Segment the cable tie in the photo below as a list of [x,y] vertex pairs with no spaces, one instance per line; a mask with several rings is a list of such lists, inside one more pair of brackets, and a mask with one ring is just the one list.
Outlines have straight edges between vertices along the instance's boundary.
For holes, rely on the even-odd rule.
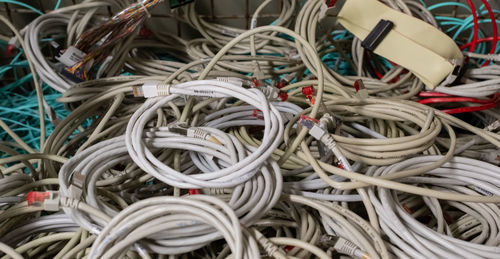
[[300,116],[300,120],[308,120],[312,121],[316,123],[320,123],[320,120],[313,118],[314,117],[309,117],[303,114]]

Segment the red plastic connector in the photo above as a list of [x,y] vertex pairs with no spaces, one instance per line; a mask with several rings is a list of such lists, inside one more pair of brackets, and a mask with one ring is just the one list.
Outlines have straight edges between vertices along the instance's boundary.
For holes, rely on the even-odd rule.
[[288,95],[287,92],[281,92],[278,94],[278,98],[280,98],[283,102],[287,100],[288,99]]
[[27,199],[28,206],[30,206],[34,204],[35,203],[42,203],[48,198],[50,198],[50,193],[48,192],[42,192],[30,191],[32,192],[28,192],[26,199]]
[[314,95],[314,90],[313,86],[306,86],[308,87],[303,87],[302,90],[302,92],[305,96]]
[[15,52],[17,52],[17,47],[15,45],[11,44],[9,44],[6,49],[6,54],[9,58],[10,57],[14,56]]
[[283,86],[284,88],[287,84],[288,83],[283,80],[281,80],[277,83],[276,87],[279,89],[283,88]]
[[265,118],[262,115],[262,111],[258,109],[254,109],[252,115],[252,116],[257,118],[258,119],[262,120]]
[[254,85],[254,87],[258,87],[261,86],[260,80],[258,80],[255,78],[253,79],[252,80],[252,81]]
[[191,195],[195,195],[200,194],[200,190],[198,189],[190,189],[188,191],[190,196]]
[[315,104],[314,87],[312,86],[302,87],[302,92],[310,102],[313,106]]
[[336,4],[337,0],[326,0],[326,1],[328,8],[330,8],[334,6]]
[[365,87],[363,81],[361,79],[357,79],[354,83],[354,85],[356,92],[358,92],[363,89],[365,89]]

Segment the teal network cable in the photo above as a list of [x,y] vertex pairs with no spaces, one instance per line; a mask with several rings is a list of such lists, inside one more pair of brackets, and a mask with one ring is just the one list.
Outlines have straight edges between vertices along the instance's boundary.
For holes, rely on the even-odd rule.
[[13,0],[0,0],[0,2],[5,3],[7,3],[21,6],[31,10],[41,15],[45,14],[44,13],[37,9],[32,6],[29,5],[25,3]]

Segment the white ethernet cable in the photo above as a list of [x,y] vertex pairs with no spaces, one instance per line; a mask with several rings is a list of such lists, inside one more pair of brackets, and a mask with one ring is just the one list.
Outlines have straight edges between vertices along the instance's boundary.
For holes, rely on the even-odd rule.
[[[280,113],[273,105],[269,104],[262,92],[256,89],[247,89],[228,83],[212,80],[201,80],[172,85],[155,84],[153,88],[148,84],[142,87],[142,91],[147,97],[157,95],[161,97],[148,99],[132,116],[126,129],[126,142],[129,153],[134,162],[145,171],[166,183],[181,188],[198,188],[202,187],[215,188],[233,187],[244,182],[253,176],[259,168],[263,166],[265,162],[280,143],[283,133],[283,123]],[[237,161],[229,162],[229,166],[219,170],[213,171],[208,174],[186,175],[174,170],[157,159],[147,148],[143,136],[147,124],[155,115],[157,109],[177,99],[179,95],[205,97],[231,97],[236,98],[253,106],[261,111],[265,126],[262,144],[255,150]],[[202,139],[180,137],[175,141],[188,141],[193,145],[202,146],[210,146],[215,149],[224,148],[229,148],[235,143],[227,137],[208,128],[200,128],[220,141],[223,145]],[[175,147],[182,149],[182,145]]]
[[[210,226],[219,232],[214,237],[224,237],[234,255],[235,258],[256,258],[260,256],[255,239],[249,235],[244,235],[239,221],[234,212],[228,205],[214,197],[202,195],[195,195],[184,198],[176,197],[159,197],[151,198],[137,202],[122,211],[107,224],[92,246],[89,258],[115,258],[126,251],[126,248],[144,238],[166,231],[185,228],[194,231],[196,226],[201,227]],[[170,248],[163,248],[163,253],[174,254],[180,253],[190,246],[189,241],[177,242],[174,236],[170,241],[166,241],[162,244]],[[196,247],[204,246],[203,241]],[[206,239],[205,244],[211,241]]]
[[[430,199],[426,204],[429,208],[438,225],[436,229],[424,225],[416,220],[416,211],[407,208],[398,196],[398,192],[383,188],[369,187],[368,192],[370,199],[376,210],[383,230],[388,236],[392,243],[403,249],[404,254],[413,258],[448,257],[493,258],[500,252],[499,246],[500,242],[500,223],[498,219],[500,212],[497,205],[454,201],[445,201],[441,206],[437,200],[433,204]],[[430,171],[423,176],[404,178],[400,181],[416,184],[424,184],[430,186],[434,189],[454,193],[462,193],[470,195],[499,195],[500,181],[497,180],[500,168],[487,163],[472,159],[460,157],[455,157],[439,168]],[[481,234],[470,242],[465,241],[444,232],[446,224],[441,207],[446,204],[454,207],[479,220],[482,227]],[[409,159],[387,167],[371,167],[366,174],[377,176],[387,174],[405,168],[410,169],[431,163],[441,158],[440,156],[423,156]]]
[[[143,173],[136,165],[130,164],[122,171],[117,171],[111,174],[108,172],[121,164],[126,164],[131,161],[125,143],[125,137],[121,136],[112,139],[100,142],[86,149],[69,160],[63,166],[59,172],[60,195],[79,200],[83,199],[87,204],[100,209],[109,216],[115,216],[120,209],[109,205],[98,192],[98,187],[107,187],[110,192],[117,193],[132,189],[153,178]],[[281,195],[282,187],[282,180],[279,167],[276,162],[268,159],[265,165],[260,167],[254,176],[232,189],[212,189],[202,188],[201,192],[215,195],[226,201],[239,217],[242,224],[252,224],[275,205]],[[218,169],[218,165],[204,155],[190,152],[190,155],[183,156],[181,170],[184,172],[213,171]],[[65,212],[78,224],[89,231],[99,226],[105,226],[98,219],[81,211],[70,208],[64,208]],[[157,149],[159,144],[167,135],[172,140],[183,138],[180,134],[164,131],[160,129],[148,130],[147,134],[152,141],[145,140],[148,148]],[[256,149],[254,148],[246,151],[238,140],[232,136],[235,146],[234,150],[224,148],[219,150],[225,153],[219,155],[243,158],[245,153]],[[134,195],[122,198],[116,196],[108,196],[123,208],[140,198]],[[158,158],[167,164],[171,164],[173,160],[173,150],[165,150]],[[229,141],[227,136],[219,139]],[[209,146],[204,149],[210,152]],[[160,190],[157,194],[163,194]],[[213,144],[217,147],[222,146]]]

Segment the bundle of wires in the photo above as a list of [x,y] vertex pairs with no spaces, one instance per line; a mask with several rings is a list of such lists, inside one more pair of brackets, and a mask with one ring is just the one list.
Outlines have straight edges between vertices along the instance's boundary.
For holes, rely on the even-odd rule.
[[143,0],[135,3],[120,12],[114,16],[108,21],[92,29],[88,30],[81,34],[72,47],[86,54],[82,59],[66,69],[69,72],[74,75],[77,79],[86,80],[90,78],[88,74],[97,72],[96,69],[105,59],[111,52],[112,49],[116,44],[118,40],[122,40],[127,36],[134,32],[143,22],[149,14],[148,9],[161,1],[159,0]]
[[[196,29],[197,37],[178,36],[155,23],[163,18],[148,19],[160,0],[114,1],[57,2],[54,11],[39,14],[26,27],[17,29],[2,15],[0,19],[14,32],[15,37],[2,36],[2,47],[14,54],[0,69],[1,82],[0,103],[0,257],[5,258],[280,258],[477,258],[495,258],[500,251],[500,180],[500,117],[498,110],[500,73],[496,10],[493,1],[443,2],[431,5],[415,0],[382,0],[386,6],[427,23],[425,28],[444,31],[469,59],[460,71],[451,73],[457,80],[431,89],[412,71],[366,49],[361,39],[335,22],[344,1],[283,0],[281,11],[268,20],[272,0],[260,1],[248,18],[248,29],[229,26],[199,13],[201,1],[169,1],[173,10],[169,19]],[[458,14],[441,14],[445,7],[459,8]]]

